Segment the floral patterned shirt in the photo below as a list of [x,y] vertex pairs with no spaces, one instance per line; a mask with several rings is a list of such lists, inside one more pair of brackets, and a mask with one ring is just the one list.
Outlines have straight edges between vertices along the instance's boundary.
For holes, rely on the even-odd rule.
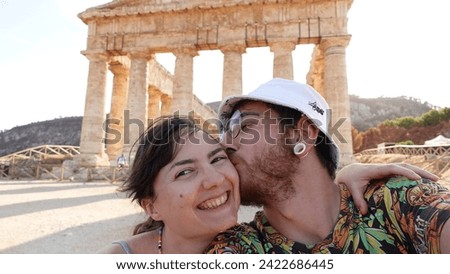
[[439,184],[428,180],[412,181],[402,177],[396,177],[384,182],[375,182],[370,184],[365,194],[365,198],[369,205],[369,214],[361,215],[356,209],[350,194],[346,187],[341,185],[341,200],[339,217],[331,233],[322,241],[316,244],[308,245],[293,241],[287,238],[270,225],[263,211],[258,212],[252,222],[238,225],[218,235],[208,248],[206,253],[350,253],[439,253],[439,236],[444,224],[450,217],[450,191]]

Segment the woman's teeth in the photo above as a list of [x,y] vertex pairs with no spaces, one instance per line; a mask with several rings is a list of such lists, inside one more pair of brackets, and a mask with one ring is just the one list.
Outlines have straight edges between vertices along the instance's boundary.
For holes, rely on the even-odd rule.
[[218,207],[222,205],[227,201],[228,195],[229,194],[225,193],[224,194],[217,198],[211,199],[206,201],[202,203],[198,206],[201,209],[213,209]]

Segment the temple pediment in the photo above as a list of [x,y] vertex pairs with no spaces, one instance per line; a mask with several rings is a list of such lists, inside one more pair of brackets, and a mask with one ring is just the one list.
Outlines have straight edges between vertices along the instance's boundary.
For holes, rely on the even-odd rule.
[[[241,6],[264,4],[296,4],[297,6],[300,4],[308,5],[321,2],[330,2],[323,0],[235,0],[233,1],[215,0],[145,0],[117,0],[98,6],[90,8],[78,15],[86,24],[91,18],[139,15],[157,13],[187,11],[197,9],[212,9],[224,7]],[[350,6],[353,0],[347,0],[347,1]]]
[[230,6],[255,4],[257,2],[269,2],[267,1],[256,0],[238,1],[228,1],[206,0],[191,0],[187,1],[183,0],[117,0],[106,4],[90,8],[78,15],[86,24],[90,18],[103,17],[128,16],[135,15],[170,12],[185,11],[196,9],[206,9],[217,8],[225,6],[229,7]]

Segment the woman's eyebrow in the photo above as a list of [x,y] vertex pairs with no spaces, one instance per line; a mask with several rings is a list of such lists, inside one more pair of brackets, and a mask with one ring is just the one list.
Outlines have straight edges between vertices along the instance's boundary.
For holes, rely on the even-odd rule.
[[[190,164],[194,163],[196,161],[193,159],[185,159],[174,163],[175,164],[172,164],[169,170],[173,169],[174,167],[183,165]],[[207,154],[208,158],[210,158],[216,154],[224,150],[224,149],[220,147],[218,148],[217,148]]]
[[210,158],[214,156],[216,154],[222,151],[223,151],[225,150],[221,147],[220,147],[218,148],[217,148],[207,154],[208,158]]
[[194,163],[194,160],[192,159],[187,159],[183,160],[176,162],[172,165],[171,166],[169,170],[173,169],[174,167],[188,164]]

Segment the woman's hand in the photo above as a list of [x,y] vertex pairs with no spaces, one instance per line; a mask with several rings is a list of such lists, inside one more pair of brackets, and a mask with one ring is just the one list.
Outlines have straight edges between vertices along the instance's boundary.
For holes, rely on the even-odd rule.
[[353,164],[349,164],[343,168],[337,173],[335,182],[338,184],[345,184],[349,190],[357,207],[363,215],[367,213],[368,209],[368,205],[364,198],[364,194],[371,180],[379,179],[396,176],[404,176],[411,180],[418,180],[422,178],[426,178],[435,181],[439,180],[439,177],[416,166],[404,163],[390,164],[364,164],[357,163]]

